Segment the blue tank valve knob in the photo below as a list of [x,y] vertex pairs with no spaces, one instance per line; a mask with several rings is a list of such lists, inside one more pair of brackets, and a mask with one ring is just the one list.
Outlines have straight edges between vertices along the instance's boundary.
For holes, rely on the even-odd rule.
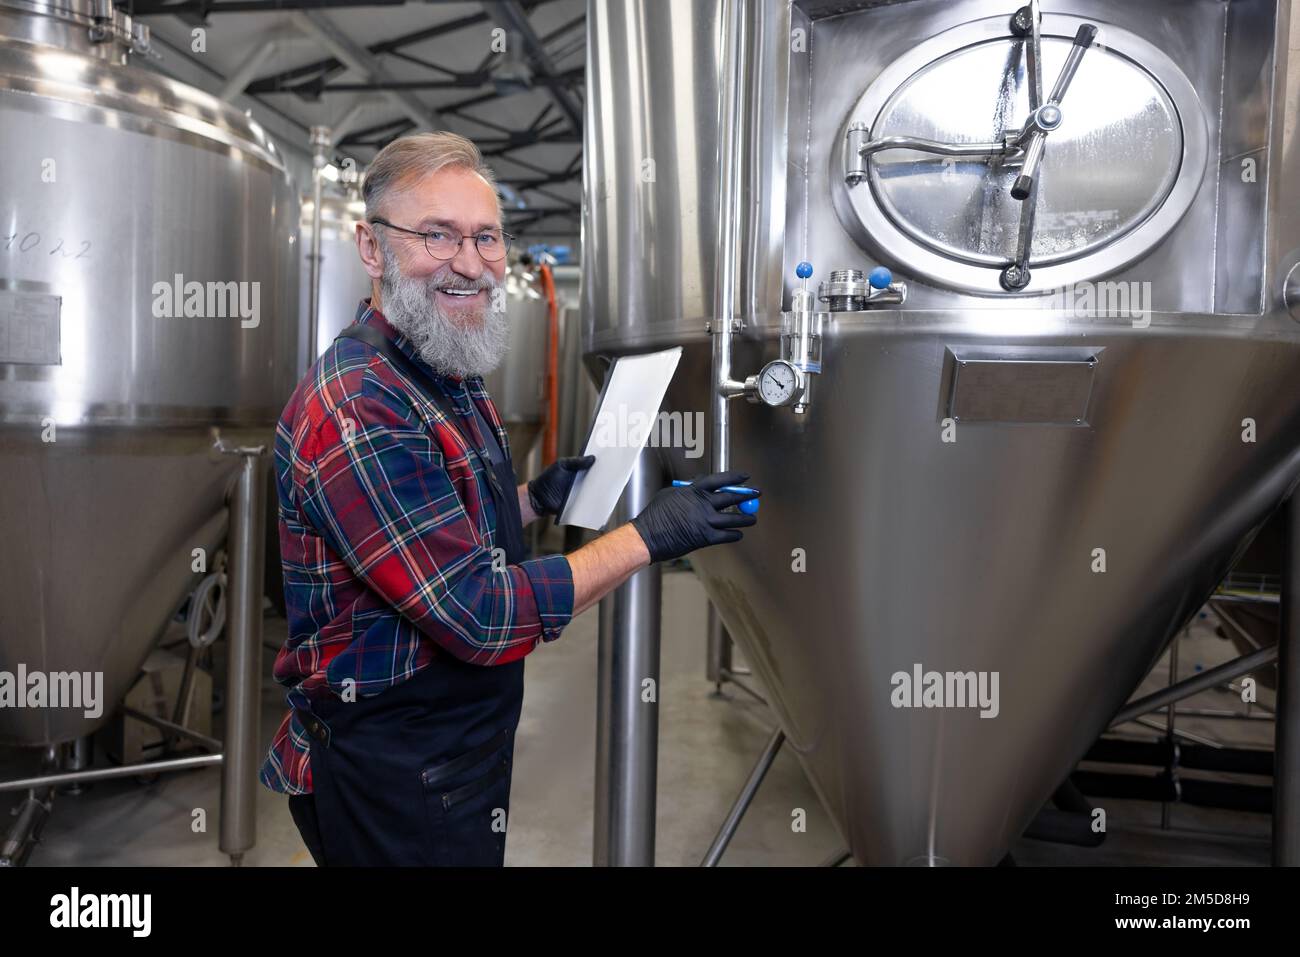
[[[737,506],[742,513],[751,515],[758,514],[760,502],[757,498],[740,502]],[[729,486],[722,486],[719,491],[742,494],[757,495],[757,490],[747,487]],[[673,487],[685,487],[690,486],[692,482],[681,480],[672,480]]]
[[798,278],[803,279],[809,279],[813,274],[813,268],[812,264],[806,261],[801,261],[796,267],[795,273]]
[[877,289],[887,289],[893,281],[891,271],[887,268],[882,266],[878,266],[871,271],[868,277],[868,281],[871,287]]

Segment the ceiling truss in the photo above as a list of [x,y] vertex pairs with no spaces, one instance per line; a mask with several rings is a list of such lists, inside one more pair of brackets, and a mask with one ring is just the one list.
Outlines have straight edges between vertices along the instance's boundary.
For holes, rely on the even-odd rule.
[[[481,11],[363,46],[350,39],[327,14],[333,9],[403,5],[407,0],[132,0],[118,4],[135,17],[176,16],[190,26],[210,23],[212,17],[227,14],[289,15],[291,24],[317,43],[324,56],[300,66],[262,75],[239,74],[224,92],[232,96],[242,94],[268,105],[272,97],[290,95],[309,103],[335,97],[354,99],[359,94],[402,115],[367,126],[355,126],[334,139],[340,153],[379,148],[410,131],[443,127],[451,116],[473,128],[466,131],[487,158],[505,161],[512,169],[498,171],[510,229],[521,235],[557,218],[576,228],[581,205],[553,188],[581,180],[584,69],[559,69],[557,63],[583,47],[585,16],[575,16],[543,34],[536,30],[529,14],[553,0],[480,0]],[[523,44],[514,61],[528,66],[524,77],[502,68],[508,58],[491,52],[472,70],[458,71],[411,52],[412,46],[490,23],[508,31],[509,42]],[[489,117],[494,102],[534,90],[546,90],[548,101],[525,128],[513,128]],[[562,169],[550,169],[514,155],[518,150],[542,144],[572,144],[576,155]],[[419,100],[420,91],[465,90],[467,96],[434,107]],[[387,65],[398,62],[419,68],[426,75],[416,80],[394,78]],[[531,196],[545,197],[546,205],[532,201]]]

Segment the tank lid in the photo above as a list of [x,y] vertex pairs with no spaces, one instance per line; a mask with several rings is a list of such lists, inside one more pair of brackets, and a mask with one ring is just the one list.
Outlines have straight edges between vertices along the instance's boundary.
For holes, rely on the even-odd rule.
[[[1048,103],[1038,114],[1049,127],[1034,195],[1023,201],[1013,189],[1026,161],[1025,153],[948,155],[901,147],[871,151],[861,186],[842,176],[832,187],[842,191],[836,207],[845,226],[930,283],[983,293],[1009,290],[998,277],[1008,265],[1017,262],[1025,236],[1034,293],[1105,275],[1139,258],[1176,226],[1193,199],[1204,172],[1209,142],[1195,90],[1175,62],[1152,43],[1107,23],[1105,44],[1094,44],[1077,63],[1077,76],[1059,105]],[[876,143],[999,144],[1013,140],[1032,112],[1024,40],[1009,33],[1005,16],[969,21],[908,49],[874,79],[853,108],[845,128]],[[1041,43],[1042,74],[1048,86],[1061,75],[1085,20],[1067,15],[1045,15]]]
[[[39,98],[57,98],[62,116],[93,119],[149,135],[160,135],[187,140],[216,141],[286,175],[286,167],[267,131],[249,114],[214,95],[153,70],[128,63],[127,50],[139,50],[140,27],[122,13],[112,23],[114,31],[132,29],[133,43],[122,43],[126,33],[114,33],[96,42],[88,28],[73,18],[93,5],[87,0],[0,0],[0,75],[6,79],[5,91],[15,90]],[[41,6],[53,10],[57,5],[65,12],[53,17],[30,12]],[[58,47],[59,53],[51,54],[49,47]]]
[[[113,0],[0,0],[0,8],[12,9],[87,27],[89,41],[94,44],[113,43],[125,46],[137,53],[146,53],[149,48],[149,28],[142,23],[135,23],[131,16],[114,5]],[[4,32],[11,32],[11,23]]]

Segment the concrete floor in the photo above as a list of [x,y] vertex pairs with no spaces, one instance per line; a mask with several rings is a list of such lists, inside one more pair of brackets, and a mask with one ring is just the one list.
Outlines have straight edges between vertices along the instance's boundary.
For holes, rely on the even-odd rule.
[[[764,707],[732,687],[720,698],[704,676],[707,602],[700,584],[689,572],[671,571],[664,575],[659,778],[656,864],[692,866],[698,862],[774,727]],[[560,639],[528,658],[524,710],[518,734],[506,864],[584,866],[591,863],[596,693],[596,609],[577,618]],[[217,849],[219,771],[206,770],[161,776],[146,786],[132,780],[99,783],[79,796],[60,795],[32,865],[222,865],[228,861]],[[1106,844],[1097,849],[1066,848],[1022,839],[1012,850],[1018,864],[1268,863],[1269,817],[1174,806],[1171,831],[1161,831],[1159,804],[1107,801],[1110,829]],[[722,862],[726,865],[816,865],[843,845],[789,749],[780,754]],[[245,865],[311,865],[282,797],[258,787],[258,844],[245,856]],[[1200,621],[1182,650],[1183,672],[1233,656],[1231,650]],[[266,651],[262,734],[268,741],[283,714],[283,692],[269,677],[273,653]],[[34,771],[36,757],[30,752],[0,751],[0,779]],[[1236,721],[1204,726],[1188,722],[1188,730],[1271,735],[1271,725],[1239,727]],[[266,620],[266,642],[276,645],[284,639],[285,621],[272,617]],[[807,832],[791,831],[793,809],[807,810]],[[1155,688],[1165,681],[1162,663],[1147,681]],[[206,812],[206,831],[195,831],[196,809]],[[0,795],[0,808],[12,802],[12,795]]]

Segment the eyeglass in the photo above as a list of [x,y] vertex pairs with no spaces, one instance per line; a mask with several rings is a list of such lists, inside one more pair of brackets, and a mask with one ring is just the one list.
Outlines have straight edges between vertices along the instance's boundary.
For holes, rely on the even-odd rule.
[[[372,218],[371,223],[423,238],[426,250],[431,257],[440,260],[451,260],[457,255],[464,241],[468,238],[452,227],[439,227],[426,232],[399,227],[381,218]],[[500,261],[507,253],[514,236],[497,227],[480,232],[473,237],[478,254],[486,262]]]

